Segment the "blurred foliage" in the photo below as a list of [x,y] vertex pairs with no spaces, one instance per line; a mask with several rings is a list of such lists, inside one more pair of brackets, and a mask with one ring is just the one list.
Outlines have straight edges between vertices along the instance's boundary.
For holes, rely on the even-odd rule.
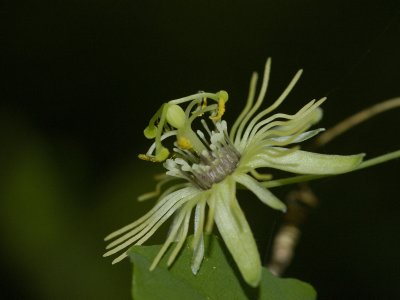
[[[398,80],[400,23],[398,1],[366,1],[362,3],[342,1],[206,1],[202,2],[160,1],[10,1],[2,6],[2,21],[6,23],[5,46],[1,48],[3,63],[0,96],[0,232],[2,237],[1,262],[3,286],[0,297],[6,299],[130,299],[131,266],[126,262],[114,266],[101,257],[104,247],[103,236],[135,219],[152,206],[151,202],[137,204],[136,196],[153,189],[153,175],[159,171],[159,167],[135,159],[148,145],[141,133],[149,117],[162,102],[197,91],[227,89],[230,95],[227,117],[233,119],[245,99],[251,72],[261,69],[267,56],[273,56],[271,91],[267,97],[274,98],[298,68],[303,67],[306,73],[284,107],[290,113],[310,99],[327,95],[323,125],[328,127],[345,117],[369,105],[400,94]],[[398,181],[399,161],[361,172],[324,180],[311,184],[323,203],[307,224],[294,262],[286,275],[312,283],[322,299],[399,299],[400,262]],[[333,142],[325,152],[347,154],[365,152],[371,157],[398,149],[398,110],[377,117]],[[255,232],[261,251],[265,252],[278,217],[258,202],[245,199],[241,203]],[[165,238],[160,232],[149,244],[158,243]],[[274,190],[281,199],[289,189]]]
[[[227,299],[244,300],[248,299],[269,300],[316,300],[316,291],[308,284],[295,279],[284,279],[273,276],[266,268],[262,268],[262,277],[259,287],[253,289],[243,280],[230,254],[218,237],[213,235],[206,238],[207,252],[198,274],[194,277],[190,267],[193,255],[191,243],[193,236],[189,236],[177,260],[170,269],[166,267],[167,259],[164,257],[154,271],[149,272],[149,267],[162,246],[136,246],[131,248],[130,255],[133,265],[133,274],[132,291],[133,299],[140,300],[185,299],[201,300],[206,299]],[[166,255],[167,258],[173,249],[169,249]]]

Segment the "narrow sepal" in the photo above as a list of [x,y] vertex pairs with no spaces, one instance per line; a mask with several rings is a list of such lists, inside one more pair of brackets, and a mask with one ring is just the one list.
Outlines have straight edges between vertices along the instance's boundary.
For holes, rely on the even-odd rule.
[[268,190],[265,188],[257,181],[248,175],[246,174],[241,174],[233,176],[237,182],[238,182],[254,193],[263,203],[275,209],[280,210],[285,212],[286,210],[286,205],[275,196]]
[[[247,166],[252,168],[269,167],[299,174],[338,174],[350,171],[356,168],[362,161],[364,154],[352,155],[345,156],[339,155],[331,155],[321,154],[299,150],[291,152],[287,151],[287,149],[278,147],[271,147],[258,154],[246,164]],[[287,154],[283,154],[286,150]]]

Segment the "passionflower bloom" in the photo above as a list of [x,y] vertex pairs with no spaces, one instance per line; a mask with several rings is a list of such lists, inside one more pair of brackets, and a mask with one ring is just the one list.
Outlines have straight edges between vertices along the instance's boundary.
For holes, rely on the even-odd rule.
[[[261,109],[268,86],[271,62],[268,58],[265,68],[264,76],[259,95],[255,97],[257,74],[252,75],[247,103],[229,131],[226,121],[222,120],[228,98],[227,92],[223,91],[212,93],[201,92],[163,104],[150,121],[144,132],[145,137],[155,140],[146,154],[138,155],[142,159],[155,162],[163,162],[167,174],[159,182],[155,192],[141,196],[140,201],[159,194],[164,185],[168,185],[153,208],[141,218],[109,235],[106,240],[114,239],[107,247],[108,251],[104,256],[121,253],[112,263],[118,262],[127,256],[127,248],[132,245],[141,245],[153,235],[161,225],[171,217],[173,218],[166,241],[152,263],[150,270],[155,268],[172,243],[176,243],[166,264],[171,265],[181,249],[188,234],[192,212],[194,211],[194,226],[192,272],[197,274],[204,256],[204,234],[211,233],[214,222],[242,275],[246,282],[254,287],[259,284],[261,276],[261,261],[252,232],[236,197],[236,190],[238,185],[246,188],[255,194],[257,198],[270,207],[285,212],[286,206],[261,184],[271,179],[270,175],[257,173],[258,168],[273,168],[297,174],[307,174],[322,175],[344,173],[356,168],[362,160],[364,154],[345,156],[320,154],[299,150],[297,144],[314,136],[324,129],[308,129],[322,117],[320,106],[326,98],[310,101],[294,114],[277,113],[270,115],[283,101],[294,87],[302,72],[298,71],[282,94],[267,108]],[[167,138],[173,138],[173,147],[167,148],[163,144]],[[202,129],[194,130],[194,125]]]

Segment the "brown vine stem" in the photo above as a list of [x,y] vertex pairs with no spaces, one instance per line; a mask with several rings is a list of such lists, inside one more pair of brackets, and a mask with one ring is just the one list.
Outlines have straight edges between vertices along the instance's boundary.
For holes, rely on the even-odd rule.
[[316,138],[314,145],[315,147],[319,147],[323,146],[332,140],[336,137],[350,129],[355,126],[371,118],[376,115],[386,111],[400,106],[400,97],[396,97],[382,102],[367,108],[345,119],[333,127],[323,133]]
[[[284,215],[282,223],[273,241],[272,252],[268,268],[275,276],[281,276],[291,263],[295,253],[295,249],[301,237],[301,226],[306,220],[308,216],[319,204],[319,200],[307,183],[301,183],[293,190],[286,197],[288,209],[286,214]],[[363,110],[345,119],[319,136],[315,141],[311,148],[318,148],[324,146],[335,138],[357,125],[369,119],[378,114],[400,106],[400,97],[396,97],[379,103]]]

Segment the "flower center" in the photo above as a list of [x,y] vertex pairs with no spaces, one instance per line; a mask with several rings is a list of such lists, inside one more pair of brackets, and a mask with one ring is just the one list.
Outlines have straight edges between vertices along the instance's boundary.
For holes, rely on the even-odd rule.
[[205,148],[200,153],[190,150],[179,148],[174,148],[177,158],[167,160],[165,166],[168,170],[167,174],[172,176],[184,178],[204,190],[210,189],[212,185],[221,181],[226,177],[234,172],[240,159],[240,154],[229,140],[226,129],[226,121],[216,123],[216,131],[207,131],[210,137],[208,142],[201,131],[196,131]]
[[232,145],[228,145],[221,148],[216,151],[209,151],[204,156],[203,153],[200,157],[200,163],[192,165],[192,172],[188,174],[196,185],[205,190],[211,188],[212,185],[221,181],[227,176],[233,173],[240,159],[240,155]]

